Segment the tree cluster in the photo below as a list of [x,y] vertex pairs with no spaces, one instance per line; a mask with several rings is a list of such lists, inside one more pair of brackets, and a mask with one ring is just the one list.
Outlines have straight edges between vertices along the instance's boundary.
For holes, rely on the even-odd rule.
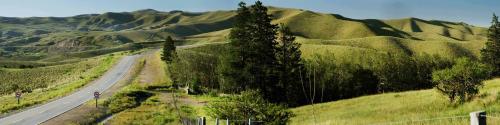
[[260,90],[265,99],[275,102],[295,102],[297,98],[290,98],[290,96],[295,96],[296,89],[292,87],[298,83],[298,74],[302,67],[299,47],[300,45],[294,42],[295,38],[287,27],[282,24],[280,29],[277,25],[271,23],[272,17],[267,13],[267,9],[259,0],[255,4],[248,7],[243,2],[239,4],[238,14],[235,18],[235,22],[229,36],[230,42],[229,56],[224,60],[228,66],[222,72],[225,81],[234,87],[227,87],[229,91],[237,92],[250,89],[255,90]]
[[498,18],[494,13],[492,21],[492,24],[488,30],[488,40],[485,46],[486,47],[481,50],[481,60],[485,63],[491,65],[493,69],[493,75],[497,76],[500,75],[500,21],[499,23]]
[[473,61],[467,58],[461,58],[457,59],[456,63],[453,67],[437,71],[436,71],[431,75],[433,76],[432,80],[436,83],[436,89],[449,97],[451,103],[457,101],[462,103],[473,98],[479,91],[479,87],[483,86],[482,81],[489,77],[491,71],[491,67],[481,63]]

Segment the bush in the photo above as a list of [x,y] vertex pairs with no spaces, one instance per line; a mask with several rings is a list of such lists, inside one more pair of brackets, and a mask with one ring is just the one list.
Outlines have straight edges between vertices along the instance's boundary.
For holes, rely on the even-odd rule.
[[104,105],[108,107],[110,112],[112,113],[116,113],[124,110],[129,108],[133,108],[139,106],[141,102],[152,96],[154,94],[144,91],[137,91],[133,90],[131,91],[127,91],[121,92],[113,96],[109,99],[104,102]]
[[263,121],[265,124],[276,125],[286,124],[290,118],[294,116],[291,111],[287,110],[286,106],[270,103],[262,98],[258,91],[244,91],[240,94],[242,95],[226,97],[220,101],[214,102],[209,103],[206,110],[209,115],[214,118],[226,119],[235,120],[245,120],[250,118],[257,121]]
[[433,81],[436,85],[437,90],[448,96],[448,97],[452,103],[457,100],[461,103],[471,99],[473,97],[479,92],[479,87],[483,86],[482,81],[489,77],[491,72],[491,68],[484,64],[477,62],[472,61],[467,58],[461,58],[456,61],[456,63],[453,67],[446,69],[433,72],[432,77]]

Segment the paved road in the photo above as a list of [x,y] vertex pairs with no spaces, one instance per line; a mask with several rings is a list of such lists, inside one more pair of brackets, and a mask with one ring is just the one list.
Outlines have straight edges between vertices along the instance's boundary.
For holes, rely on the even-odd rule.
[[56,100],[42,105],[37,107],[20,112],[1,119],[0,120],[0,125],[32,125],[39,124],[72,109],[92,99],[93,99],[93,93],[96,91],[102,92],[106,90],[123,78],[133,65],[137,57],[137,55],[133,56],[127,56],[120,60],[120,62],[112,68],[105,74],[95,82],[70,95]]

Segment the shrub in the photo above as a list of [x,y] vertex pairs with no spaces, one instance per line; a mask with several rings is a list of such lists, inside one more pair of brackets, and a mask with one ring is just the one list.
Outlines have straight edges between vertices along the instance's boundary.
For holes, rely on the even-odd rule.
[[130,108],[136,107],[140,105],[140,101],[141,102],[152,96],[154,94],[144,91],[139,91],[134,90],[130,91],[127,91],[121,92],[115,95],[105,102],[104,105],[108,107],[110,112],[112,113],[116,113],[124,110]]
[[472,61],[467,58],[461,58],[456,61],[456,63],[453,67],[433,72],[432,79],[436,86],[437,90],[444,94],[448,96],[448,97],[452,103],[457,100],[461,103],[471,99],[473,97],[479,92],[479,87],[483,86],[482,81],[489,77],[491,72],[491,68],[484,64],[477,62]]
[[214,102],[209,103],[206,109],[207,113],[213,118],[217,118],[237,120],[243,120],[251,118],[253,120],[262,121],[266,124],[276,125],[285,124],[289,121],[290,118],[294,116],[291,111],[287,110],[286,106],[270,103],[261,97],[258,91],[244,91],[240,94],[242,95],[226,97],[220,101]]

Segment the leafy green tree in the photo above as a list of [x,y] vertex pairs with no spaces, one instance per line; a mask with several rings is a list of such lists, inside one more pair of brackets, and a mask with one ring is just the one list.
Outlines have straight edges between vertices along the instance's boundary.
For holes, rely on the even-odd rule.
[[492,24],[488,31],[488,40],[486,43],[485,47],[481,51],[481,58],[483,62],[490,65],[494,67],[493,74],[494,76],[500,75],[500,24],[498,20],[498,18],[495,14],[493,15]]
[[285,24],[280,24],[278,36],[278,45],[276,55],[278,65],[279,75],[279,82],[277,86],[278,90],[272,95],[287,95],[285,96],[278,96],[280,102],[285,102],[285,101],[289,104],[294,105],[298,102],[300,98],[297,92],[301,92],[300,83],[300,71],[303,70],[303,66],[301,58],[300,44],[295,42],[295,38],[289,28],[284,25]]
[[381,92],[390,91],[401,91],[415,89],[418,85],[414,83],[417,79],[417,72],[415,72],[416,66],[415,60],[409,56],[405,54],[394,54],[390,53],[386,56],[382,56],[376,60],[374,70],[376,74],[380,79],[381,84],[379,84],[379,89]]
[[489,77],[491,70],[489,66],[478,62],[474,62],[467,58],[461,58],[456,61],[456,63],[453,67],[433,72],[432,77],[433,81],[436,85],[437,90],[448,96],[448,97],[452,103],[457,100],[461,103],[471,99],[473,97],[479,92],[479,87],[483,86],[482,81]]
[[227,119],[232,120],[244,120],[251,119],[257,121],[263,121],[267,125],[285,125],[294,114],[290,111],[284,106],[276,104],[271,103],[265,100],[258,91],[244,91],[240,94],[242,95],[225,97],[220,101],[210,102],[206,109],[207,113],[213,118]]
[[161,59],[164,61],[166,61],[168,63],[172,62],[177,56],[176,51],[176,47],[174,42],[176,42],[169,36],[168,36],[165,41],[163,48],[163,51]]

